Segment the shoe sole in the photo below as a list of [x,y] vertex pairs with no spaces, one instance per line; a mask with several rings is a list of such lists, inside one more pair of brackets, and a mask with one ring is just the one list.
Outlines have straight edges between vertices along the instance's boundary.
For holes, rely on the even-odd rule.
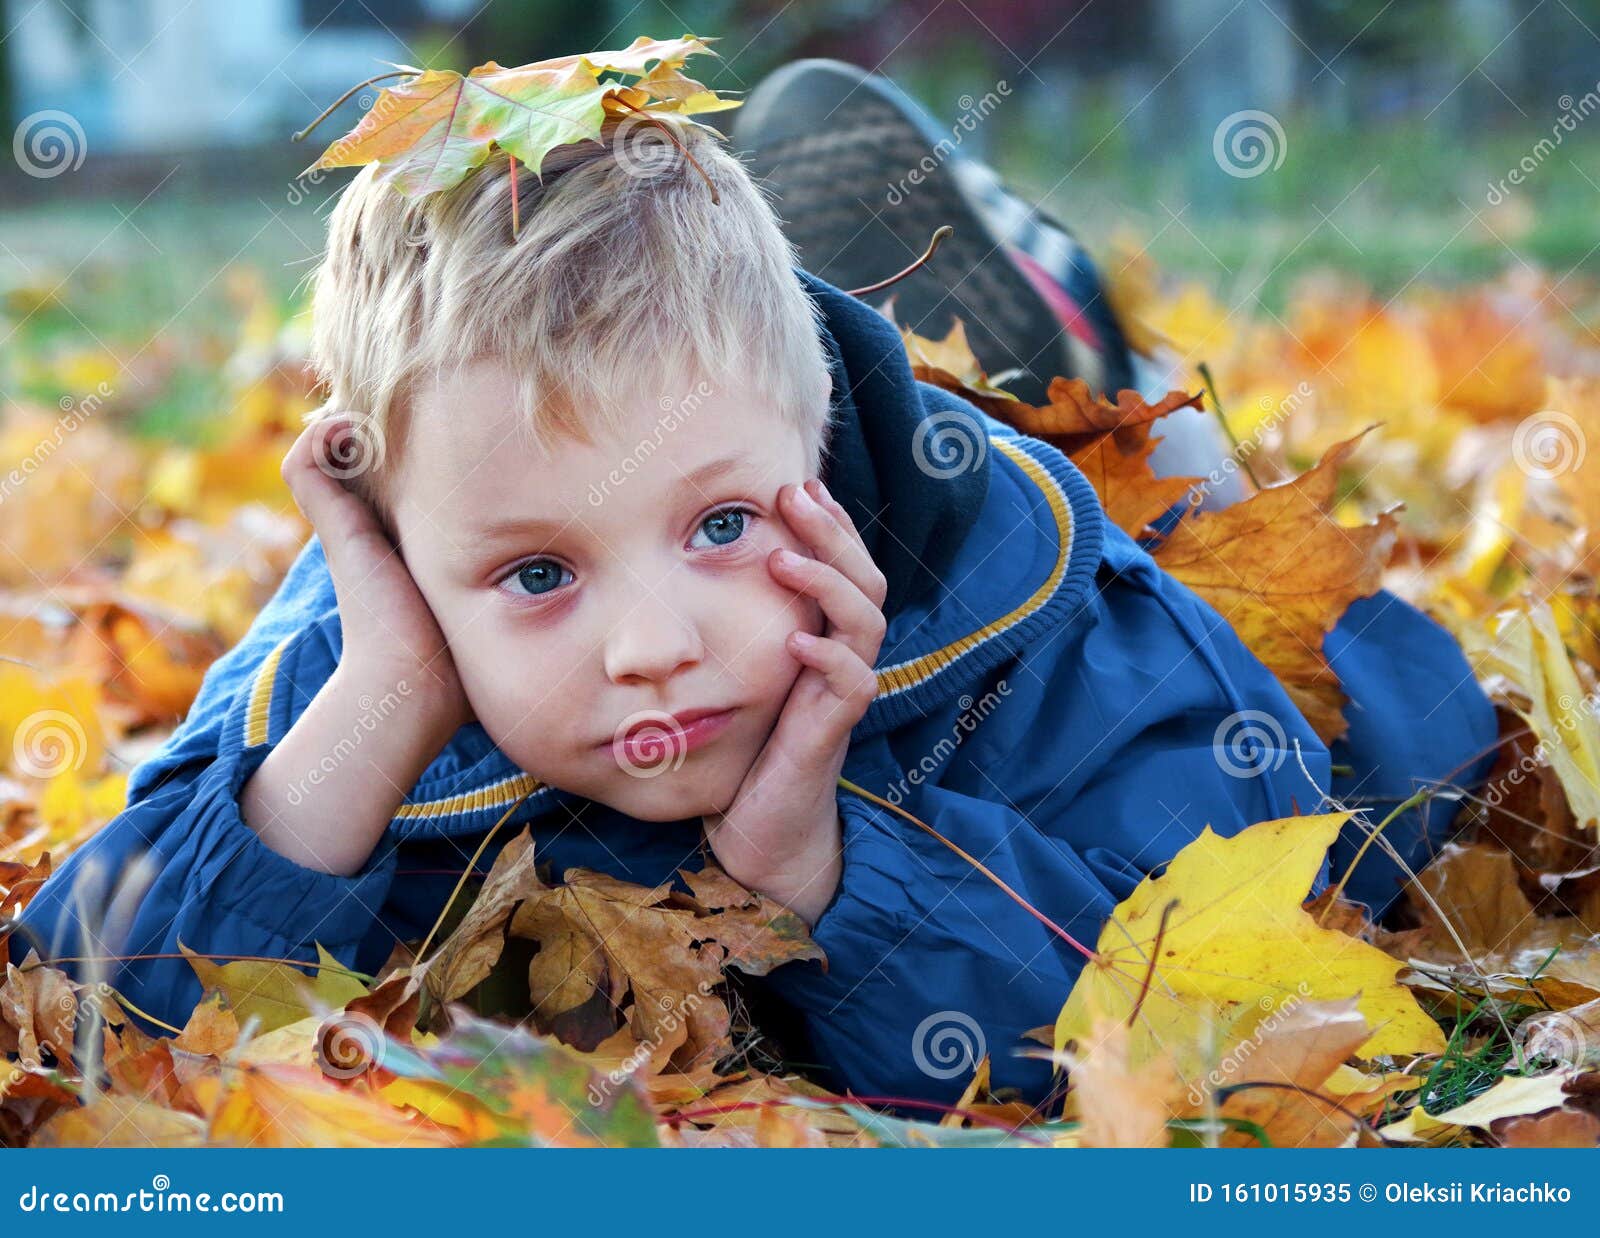
[[[755,178],[772,192],[786,232],[807,270],[846,291],[885,280],[921,256],[934,232],[945,223],[955,228],[927,265],[867,299],[878,305],[893,294],[896,321],[924,336],[941,339],[959,317],[978,361],[988,375],[1019,369],[1006,388],[1029,403],[1044,404],[1049,381],[1057,373],[1071,376],[1062,324],[1010,259],[948,166],[959,153],[940,155],[938,146],[951,138],[920,126],[886,81],[835,60],[804,60],[785,66],[763,81],[734,116],[732,143]],[[909,182],[914,169],[921,183]]]

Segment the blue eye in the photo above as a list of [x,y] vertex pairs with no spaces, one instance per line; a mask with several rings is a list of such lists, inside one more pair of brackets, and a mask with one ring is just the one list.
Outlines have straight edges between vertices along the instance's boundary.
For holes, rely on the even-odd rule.
[[537,596],[550,591],[563,583],[563,572],[570,576],[570,572],[554,560],[546,559],[529,560],[505,579],[518,583],[531,596]]
[[747,510],[740,508],[729,508],[709,515],[701,523],[697,532],[704,532],[714,546],[729,545],[741,538],[746,530]]

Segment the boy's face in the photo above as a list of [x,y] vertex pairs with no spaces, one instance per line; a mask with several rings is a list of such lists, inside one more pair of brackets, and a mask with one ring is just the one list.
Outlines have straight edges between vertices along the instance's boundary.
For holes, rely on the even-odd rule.
[[[515,764],[545,782],[645,820],[668,821],[725,810],[759,753],[801,668],[784,647],[791,630],[823,631],[818,604],[779,583],[766,564],[775,547],[810,554],[777,512],[776,492],[809,476],[801,434],[763,407],[758,392],[702,385],[632,409],[624,433],[591,446],[562,438],[550,463],[525,444],[511,370],[486,360],[418,394],[392,503],[395,530],[406,563],[441,627],[468,699],[488,734]],[[687,726],[673,717],[710,710],[731,711],[721,724]]]

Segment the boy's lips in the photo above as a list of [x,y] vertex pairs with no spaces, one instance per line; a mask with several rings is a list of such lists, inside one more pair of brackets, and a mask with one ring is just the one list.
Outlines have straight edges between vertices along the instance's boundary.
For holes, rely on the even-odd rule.
[[662,771],[669,763],[675,768],[689,752],[709,742],[724,731],[736,712],[737,707],[689,709],[675,714],[653,711],[628,721],[608,739],[601,741],[597,747],[610,749],[620,765],[627,769],[653,773]]

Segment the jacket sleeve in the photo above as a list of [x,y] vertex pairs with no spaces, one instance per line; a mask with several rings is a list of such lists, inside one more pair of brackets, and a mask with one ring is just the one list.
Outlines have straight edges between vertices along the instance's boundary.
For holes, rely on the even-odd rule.
[[60,964],[83,981],[107,980],[137,1006],[167,1023],[182,1027],[202,991],[178,944],[204,955],[315,959],[317,942],[352,966],[387,897],[397,863],[392,845],[382,844],[359,873],[343,877],[304,867],[268,847],[241,819],[239,792],[336,664],[325,621],[290,633],[248,672],[241,670],[230,698],[218,692],[191,713],[191,735],[215,735],[217,748],[208,755],[187,744],[185,759],[96,833],[49,878],[25,910],[7,946],[15,964],[35,948],[44,960],[92,960]]
[[[1139,557],[1131,571],[1103,578],[1082,622],[1001,669],[963,698],[967,715],[988,709],[968,734],[954,713],[852,747],[845,777],[914,814],[981,862],[1085,947],[1092,950],[1114,905],[1206,827],[1228,835],[1253,822],[1314,808],[1328,784],[1328,753],[1269,672],[1246,651],[1215,612]],[[986,1052],[992,1057],[992,1082],[1039,1098],[1049,1084],[1048,1064],[1016,1055],[1028,1030],[1053,1022],[1083,964],[1083,956],[944,844],[878,803],[842,791],[843,873],[836,897],[813,929],[829,964],[794,963],[775,970],[771,982],[807,1024],[814,1059],[833,1064],[836,1084],[862,1095],[952,1101]],[[926,754],[950,750],[933,772]]]
[[[1349,807],[1363,810],[1375,827],[1411,795],[1428,789],[1434,793],[1427,801],[1398,815],[1382,832],[1412,871],[1422,869],[1444,844],[1465,797],[1480,791],[1496,758],[1499,737],[1495,711],[1455,638],[1442,626],[1386,589],[1352,604],[1328,636],[1323,647],[1348,699],[1344,712],[1349,729],[1332,747],[1334,797]],[[1408,878],[1385,849],[1370,846],[1346,884],[1346,894],[1379,915],[1396,900]],[[1347,827],[1331,850],[1333,871],[1344,873],[1368,834]]]

